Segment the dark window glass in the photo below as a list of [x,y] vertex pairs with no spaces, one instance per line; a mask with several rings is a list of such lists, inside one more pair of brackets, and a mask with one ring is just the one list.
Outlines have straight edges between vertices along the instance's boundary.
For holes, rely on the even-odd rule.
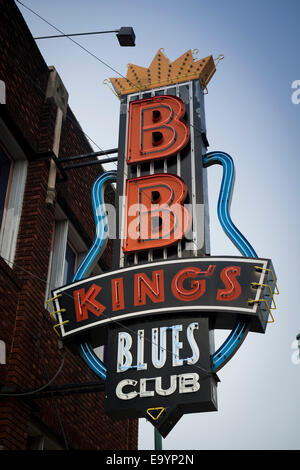
[[11,166],[11,160],[5,155],[1,149],[0,150],[0,228],[1,226],[4,210],[8,185]]
[[67,242],[65,261],[64,269],[63,284],[64,285],[71,283],[74,275],[75,269],[76,259],[76,255],[71,247]]

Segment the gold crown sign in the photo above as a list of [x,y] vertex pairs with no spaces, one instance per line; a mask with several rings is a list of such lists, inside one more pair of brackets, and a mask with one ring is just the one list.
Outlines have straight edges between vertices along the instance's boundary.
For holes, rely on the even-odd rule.
[[[109,79],[115,91],[118,96],[170,85],[180,83],[191,80],[199,79],[203,88],[205,89],[216,70],[216,63],[211,55],[205,58],[198,60],[194,60],[192,51],[189,50],[172,62],[167,57],[161,48],[156,54],[149,67],[149,68],[144,67],[133,64],[128,64],[126,78],[111,78]],[[221,60],[224,56],[219,56],[217,60]]]

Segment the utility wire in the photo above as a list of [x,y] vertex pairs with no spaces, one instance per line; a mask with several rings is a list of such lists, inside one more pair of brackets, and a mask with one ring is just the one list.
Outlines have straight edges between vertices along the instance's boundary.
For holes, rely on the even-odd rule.
[[62,34],[79,47],[91,56],[117,74],[121,77],[126,79],[131,85],[133,85],[130,81],[114,68],[108,64],[102,59],[97,56],[75,40],[70,37],[71,36],[67,34],[51,23],[36,12],[23,3],[19,0],[15,0],[28,10],[39,18],[57,31]]
[[[6,58],[17,67],[18,71],[25,75],[35,88],[44,96],[45,96],[45,90],[41,88],[39,84],[34,80],[32,78],[28,73],[24,71],[20,65],[12,56],[8,55],[7,54]],[[86,138],[96,146],[100,151],[104,152],[104,151],[87,133],[83,131],[81,125],[70,117],[69,115],[66,115],[66,119],[67,119],[77,128],[84,134]]]
[[62,370],[64,366],[65,358],[65,352],[66,351],[62,350],[62,360],[60,365],[58,369],[54,375],[48,382],[48,383],[42,386],[37,389],[28,391],[27,392],[13,393],[6,393],[0,392],[0,396],[12,397],[16,397],[27,396],[37,393],[43,390],[49,386],[58,376]]
[[[60,33],[62,34],[87,53],[94,58],[124,79],[129,83],[136,88],[138,88],[136,84],[134,84],[126,77],[117,70],[108,64],[102,59],[101,59],[85,47],[70,37],[70,35],[66,34],[56,26],[51,23],[29,7],[19,0],[16,0],[17,2],[33,14]],[[81,127],[69,117],[67,116],[70,121],[78,128],[82,131],[87,138],[101,151],[103,151],[101,147],[83,131]],[[194,125],[190,123],[188,124],[195,129],[200,135],[202,134],[201,130]],[[37,85],[37,86],[42,92],[44,95],[44,91]],[[115,167],[117,168],[116,162],[112,162]],[[34,83],[30,76],[29,79]],[[128,177],[128,174],[125,173],[125,176]],[[143,90],[139,89],[140,92],[143,92]],[[29,75],[24,72],[27,76]]]
[[[62,434],[65,445],[66,450],[69,450],[69,446],[65,431],[61,417],[60,411],[57,402],[56,398],[54,397],[52,393],[51,394],[51,400],[54,406],[56,413],[58,421]],[[49,373],[48,370],[47,365],[41,350],[40,343],[40,338],[38,338],[38,348],[39,352],[42,362],[45,374],[47,380],[50,381]],[[49,384],[49,382],[48,381],[47,388]]]
[[[81,44],[74,40],[67,34],[51,23],[36,12],[23,3],[19,0],[15,0],[21,5],[39,18],[43,21],[62,34],[91,56],[117,74],[121,77],[123,78],[135,88],[138,88],[140,92],[145,92],[148,90],[143,90],[133,83],[126,77],[117,70],[108,64],[102,59],[97,56]],[[201,130],[197,129],[197,127],[191,124],[190,125],[201,134]],[[101,150],[99,146],[98,148]]]

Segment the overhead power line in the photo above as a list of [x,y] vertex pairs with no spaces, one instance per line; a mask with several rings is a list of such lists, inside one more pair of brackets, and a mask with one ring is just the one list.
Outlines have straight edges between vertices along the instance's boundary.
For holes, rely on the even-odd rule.
[[97,55],[93,53],[81,44],[76,41],[71,37],[63,31],[51,23],[36,12],[23,3],[19,0],[15,0],[25,8],[57,31],[61,34],[66,37],[75,44],[91,56],[117,74],[121,77],[126,79],[132,86],[133,84],[128,79],[113,67],[111,66],[102,59],[97,56]]

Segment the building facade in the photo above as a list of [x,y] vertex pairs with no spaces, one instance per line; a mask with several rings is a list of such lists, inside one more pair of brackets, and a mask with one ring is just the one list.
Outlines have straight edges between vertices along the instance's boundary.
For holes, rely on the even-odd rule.
[[[93,241],[95,231],[91,199],[91,186],[103,170],[100,165],[71,170],[64,174],[54,157],[63,158],[94,152],[68,105],[68,93],[56,70],[46,64],[23,18],[13,0],[0,0],[1,13],[0,22],[0,75],[2,95],[0,107],[0,346],[0,447],[7,450],[46,449],[107,449],[124,450],[137,448],[138,420],[112,421],[103,411],[104,392],[96,392],[35,399],[34,395],[9,396],[4,394],[18,394],[24,391],[38,389],[50,381],[62,364],[62,353],[58,336],[53,329],[54,322],[46,302],[51,295],[51,288],[70,282],[78,264],[87,252]],[[52,385],[95,383],[98,379],[80,357],[66,350],[62,369]],[[112,256],[110,242],[94,273],[110,269]],[[108,201],[113,203],[114,191],[111,187],[107,192]]]

